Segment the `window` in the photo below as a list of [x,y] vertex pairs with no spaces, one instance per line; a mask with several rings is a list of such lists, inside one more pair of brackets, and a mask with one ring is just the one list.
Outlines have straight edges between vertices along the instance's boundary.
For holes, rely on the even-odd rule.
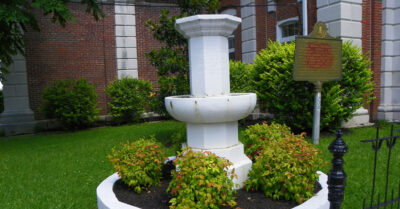
[[300,34],[299,33],[299,24],[298,17],[292,17],[294,18],[289,18],[278,22],[276,26],[276,32],[277,40],[280,42],[288,42],[294,40],[295,40],[296,35]]
[[234,36],[229,36],[228,39],[229,56],[230,61],[231,60],[234,60],[235,58],[235,40]]
[[[234,35],[232,35],[228,37],[228,44],[229,54],[229,58],[230,60],[234,60],[235,58],[235,39]],[[229,8],[231,9],[222,10],[221,14],[228,14],[234,16],[236,16],[236,9]]]
[[295,23],[284,24],[286,25],[281,26],[282,30],[282,38],[288,37],[290,36],[294,36],[298,34],[299,30],[299,26],[298,22],[293,22]]

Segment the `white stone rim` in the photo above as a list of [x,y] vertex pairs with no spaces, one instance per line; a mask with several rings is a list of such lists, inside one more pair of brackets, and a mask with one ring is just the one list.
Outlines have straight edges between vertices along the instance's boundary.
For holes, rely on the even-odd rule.
[[233,94],[209,97],[208,96],[202,97],[190,96],[186,95],[167,97],[165,99],[165,106],[170,115],[177,119],[177,120],[192,123],[219,123],[236,121],[246,117],[252,112],[256,104],[257,96],[255,93],[237,93]]
[[232,33],[237,27],[237,25],[241,23],[241,18],[226,14],[205,14],[201,15],[197,15],[181,18],[176,20],[175,24],[175,28],[187,39],[195,37],[204,36],[223,36],[227,37],[232,34]]
[[[140,208],[121,202],[117,199],[113,191],[113,187],[114,183],[120,179],[118,173],[114,173],[114,174],[105,179],[97,188],[96,192],[97,194],[97,201],[98,209],[140,209]],[[319,176],[318,181],[322,188],[317,194],[305,202],[300,205],[291,209],[328,209],[329,207],[328,194],[327,175],[320,171],[316,171]]]

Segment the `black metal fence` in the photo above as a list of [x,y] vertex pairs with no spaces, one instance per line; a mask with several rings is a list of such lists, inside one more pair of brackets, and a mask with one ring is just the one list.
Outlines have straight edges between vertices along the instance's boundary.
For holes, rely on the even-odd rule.
[[343,130],[339,129],[336,134],[336,138],[333,142],[329,147],[329,151],[333,154],[332,167],[331,171],[328,174],[328,191],[329,189],[328,199],[330,202],[330,209],[340,209],[340,206],[343,201],[344,195],[344,191],[346,183],[346,175],[343,169],[343,165],[344,163],[343,158],[344,154],[348,152],[347,146],[342,138],[342,131]]
[[[363,199],[363,209],[393,208],[400,209],[400,181],[398,186],[391,185],[390,184],[391,188],[389,188],[389,182],[390,178],[400,178],[400,173],[396,176],[390,176],[390,170],[392,155],[392,150],[394,147],[398,138],[400,138],[400,135],[394,135],[394,125],[391,126],[391,132],[390,136],[383,137],[379,137],[379,125],[377,125],[376,135],[376,139],[364,140],[360,142],[365,143],[370,143],[372,148],[374,152],[374,159],[372,185],[372,189],[370,199]],[[376,185],[378,157],[378,152],[386,148],[388,154],[385,160],[386,162],[386,171],[379,173],[385,175],[385,183],[384,198],[385,199],[381,200],[381,195],[379,192],[376,197]],[[397,191],[395,191],[395,186],[396,188]]]
[[[400,174],[390,176],[390,170],[392,163],[392,151],[397,141],[400,137],[400,135],[394,135],[394,131],[400,131],[400,130],[394,130],[394,125],[391,126],[390,136],[383,137],[379,137],[379,125],[378,123],[376,133],[376,138],[362,141],[360,142],[370,144],[374,153],[372,177],[372,188],[370,197],[364,199],[362,209],[377,209],[381,208],[396,209],[400,209]],[[330,202],[330,209],[340,209],[340,206],[343,201],[344,194],[344,190],[346,183],[346,175],[343,169],[343,155],[348,152],[348,148],[342,138],[342,131],[338,129],[336,138],[329,147],[329,149],[334,157],[332,161],[332,168],[328,175],[328,191],[329,189],[328,199]],[[378,160],[379,157],[378,152],[385,152],[384,149],[387,149],[387,156],[383,160],[386,164],[385,170],[378,170],[378,165],[380,160]],[[377,185],[377,175],[384,175],[384,185]],[[380,193],[376,194],[377,186],[384,186],[384,194]],[[394,181],[398,181],[398,185],[391,185],[388,183]],[[395,180],[390,181],[391,177]]]

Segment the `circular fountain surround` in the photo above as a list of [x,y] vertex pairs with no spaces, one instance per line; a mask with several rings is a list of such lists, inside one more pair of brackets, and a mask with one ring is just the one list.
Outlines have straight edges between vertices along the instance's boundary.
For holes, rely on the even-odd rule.
[[[113,187],[114,183],[120,179],[119,175],[115,172],[114,174],[105,179],[97,188],[96,191],[97,199],[97,203],[98,209],[140,209],[138,207],[121,202],[117,198],[113,191]],[[328,199],[328,190],[327,179],[328,179],[327,175],[319,171],[316,172],[320,175],[318,181],[322,188],[317,194],[305,202],[300,205],[291,209],[329,209],[330,205]]]
[[250,114],[256,105],[256,94],[252,93],[236,93],[234,94],[217,96],[215,97],[196,97],[188,95],[186,96],[178,96],[168,97],[165,99],[167,111],[176,119],[182,121],[192,123],[217,123],[235,121],[242,119]]

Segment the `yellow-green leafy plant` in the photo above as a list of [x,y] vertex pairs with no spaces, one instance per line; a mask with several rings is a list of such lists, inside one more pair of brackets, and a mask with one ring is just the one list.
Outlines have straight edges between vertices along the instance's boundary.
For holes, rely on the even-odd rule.
[[236,93],[244,93],[253,92],[253,91],[250,78],[250,70],[251,68],[245,63],[238,61],[230,61],[230,91]]
[[172,171],[172,179],[167,190],[168,193],[173,197],[170,201],[171,204],[170,209],[195,209],[211,208],[215,209],[221,206],[230,206],[232,207],[236,205],[234,194],[235,194],[233,178],[237,178],[233,170],[229,175],[227,172],[228,168],[232,163],[209,152],[196,152],[189,148],[184,148],[182,152],[178,152],[177,158],[174,162],[178,171]]
[[279,141],[283,140],[286,136],[291,134],[290,128],[285,125],[275,123],[271,123],[269,126],[265,121],[263,124],[257,124],[249,126],[244,132],[242,140],[245,146],[245,152],[250,159],[254,162],[257,156],[259,156],[263,148],[267,146],[270,141]]
[[268,145],[262,150],[261,154],[257,157],[256,162],[252,165],[252,169],[249,173],[249,178],[245,183],[247,191],[251,190],[262,191],[266,196],[276,200],[281,199],[290,200],[294,200],[298,203],[301,203],[313,196],[315,182],[319,176],[315,172],[322,167],[324,164],[319,154],[318,149],[304,139],[304,134],[298,135],[291,134],[286,136],[283,140],[275,141],[270,141]]
[[124,183],[131,186],[136,193],[141,193],[142,189],[147,188],[145,187],[159,185],[162,177],[162,168],[163,164],[166,159],[165,151],[164,150],[158,142],[157,144],[155,137],[152,136],[148,138],[142,138],[137,141],[124,143],[119,146],[113,148],[111,153],[108,157],[113,166],[118,173]]

